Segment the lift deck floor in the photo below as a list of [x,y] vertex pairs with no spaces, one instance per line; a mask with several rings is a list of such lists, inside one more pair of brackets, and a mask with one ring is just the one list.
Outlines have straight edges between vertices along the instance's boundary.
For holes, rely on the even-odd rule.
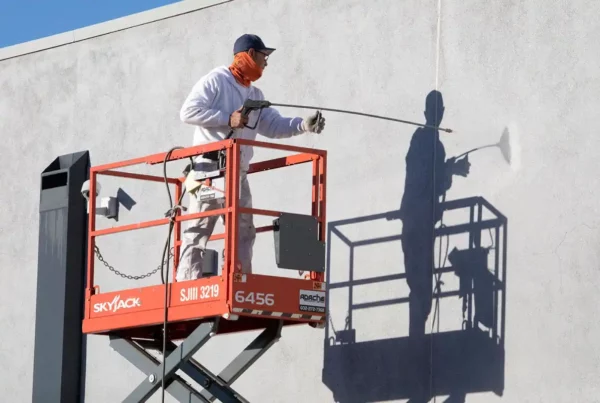
[[[168,308],[168,330],[177,339],[186,337],[199,323],[218,317],[228,319],[221,322],[218,333],[227,333],[265,328],[270,319],[281,319],[284,326],[311,323],[316,324],[325,320],[325,283],[317,281],[252,274],[234,274],[230,301],[223,277],[216,276],[169,284],[170,292]],[[89,318],[83,320],[83,333],[102,334],[116,333],[133,337],[152,337],[156,334],[162,334],[162,325],[164,321],[164,285],[151,286],[97,294],[91,296],[89,306]]]

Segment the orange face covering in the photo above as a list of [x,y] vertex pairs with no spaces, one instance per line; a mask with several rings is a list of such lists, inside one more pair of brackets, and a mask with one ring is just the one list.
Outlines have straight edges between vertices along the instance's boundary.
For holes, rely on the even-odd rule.
[[258,80],[262,74],[262,70],[256,63],[249,54],[245,52],[242,52],[235,55],[232,63],[229,69],[238,83],[246,87],[250,86],[251,82]]

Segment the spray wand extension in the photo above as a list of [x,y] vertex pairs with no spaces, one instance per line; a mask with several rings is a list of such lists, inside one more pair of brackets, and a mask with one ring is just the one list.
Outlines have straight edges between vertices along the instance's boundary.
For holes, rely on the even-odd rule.
[[451,129],[437,127],[437,126],[422,124],[414,122],[393,118],[358,112],[338,109],[315,107],[316,106],[295,105],[289,104],[273,103],[266,101],[251,101],[254,102],[261,102],[263,105],[268,104],[268,106],[275,106],[293,108],[308,109],[319,110],[342,113],[363,116],[378,119],[392,121],[407,124],[413,125],[421,127],[434,129],[443,131],[448,133],[452,133]]

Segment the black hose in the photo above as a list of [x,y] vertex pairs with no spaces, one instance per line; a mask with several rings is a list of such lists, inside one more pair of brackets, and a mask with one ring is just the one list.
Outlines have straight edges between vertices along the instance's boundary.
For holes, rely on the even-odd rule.
[[[162,282],[165,286],[164,299],[164,309],[162,351],[163,358],[162,367],[162,378],[161,383],[162,403],[164,403],[165,395],[166,351],[168,316],[168,291],[169,283],[168,279],[169,275],[169,256],[171,237],[173,231],[177,209],[181,207],[181,202],[185,193],[185,189],[183,189],[175,207],[173,206],[173,202],[170,191],[166,169],[167,163],[173,151],[184,148],[179,146],[170,149],[165,155],[163,163],[163,173],[164,181],[167,191],[170,207],[170,208],[166,214],[170,219],[167,238],[164,246],[161,267],[161,278]],[[193,160],[190,156],[190,169],[193,169]],[[165,270],[165,264],[166,266],[166,273]]]

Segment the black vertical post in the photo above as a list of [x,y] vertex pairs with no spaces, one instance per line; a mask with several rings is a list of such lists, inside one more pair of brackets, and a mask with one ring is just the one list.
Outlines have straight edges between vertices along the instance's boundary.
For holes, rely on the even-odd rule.
[[89,178],[90,160],[88,150],[58,157],[41,173],[37,286],[34,364],[32,402],[78,403],[84,400],[82,374],[84,370],[85,345],[82,330],[82,324],[84,305],[84,285],[86,264],[87,202],[81,194],[81,186]]

